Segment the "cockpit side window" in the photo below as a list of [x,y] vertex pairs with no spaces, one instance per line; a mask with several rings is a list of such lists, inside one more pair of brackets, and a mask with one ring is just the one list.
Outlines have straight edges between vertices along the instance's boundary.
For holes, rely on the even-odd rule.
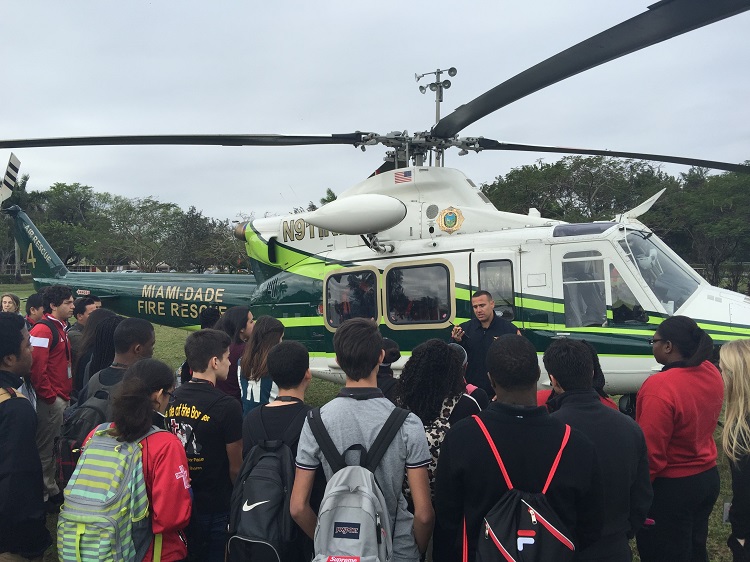
[[335,273],[328,276],[325,283],[326,305],[326,321],[329,328],[336,328],[347,319],[360,317],[379,319],[377,275],[375,271],[369,270],[358,270]]
[[615,324],[624,323],[644,323],[648,322],[648,317],[643,308],[615,266],[612,264],[609,265],[610,281],[610,294],[612,306],[612,320]]
[[493,260],[491,261],[483,261],[478,264],[479,278],[479,286],[480,290],[488,291],[492,296],[495,303],[495,312],[510,321],[515,318],[514,303],[513,280],[513,269],[511,260]]
[[700,286],[700,277],[687,266],[681,265],[675,253],[661,242],[658,237],[649,232],[629,231],[625,239],[618,241],[621,247],[628,257],[637,267],[643,278],[669,314],[675,313]]
[[604,265],[600,252],[596,251],[569,252],[563,256],[562,268],[565,318],[566,327],[601,326],[606,325],[606,313]]

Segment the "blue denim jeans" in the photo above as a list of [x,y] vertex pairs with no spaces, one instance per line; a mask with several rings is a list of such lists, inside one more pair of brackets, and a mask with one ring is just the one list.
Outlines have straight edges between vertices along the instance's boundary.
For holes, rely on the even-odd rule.
[[228,538],[227,525],[228,527],[229,512],[220,512],[218,513],[202,513],[198,514],[197,522],[200,527],[200,532],[203,539],[200,548],[202,551],[198,558],[195,558],[191,552],[191,559],[197,559],[204,560],[207,562],[223,562],[225,558],[225,549]]

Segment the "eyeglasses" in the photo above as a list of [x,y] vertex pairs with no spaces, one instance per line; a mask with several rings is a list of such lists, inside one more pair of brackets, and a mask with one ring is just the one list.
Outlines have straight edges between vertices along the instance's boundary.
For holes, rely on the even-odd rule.
[[172,392],[168,391],[164,391],[165,394],[168,395],[168,403],[171,404],[175,402],[175,396]]
[[649,338],[648,343],[653,346],[655,343],[660,342],[666,341],[668,340],[653,338]]

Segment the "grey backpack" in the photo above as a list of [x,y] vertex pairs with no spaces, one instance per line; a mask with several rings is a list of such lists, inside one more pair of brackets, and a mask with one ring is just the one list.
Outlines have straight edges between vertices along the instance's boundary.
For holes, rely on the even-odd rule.
[[347,466],[344,455],[339,453],[321,420],[319,407],[308,412],[308,420],[314,436],[334,474],[327,483],[319,511],[314,540],[315,556],[312,562],[325,562],[333,560],[368,562],[389,562],[392,557],[392,532],[387,505],[375,477],[374,472],[386,451],[408,415],[408,411],[398,408],[394,409],[368,451],[362,444],[356,444],[343,451],[358,450],[360,454],[360,465]]

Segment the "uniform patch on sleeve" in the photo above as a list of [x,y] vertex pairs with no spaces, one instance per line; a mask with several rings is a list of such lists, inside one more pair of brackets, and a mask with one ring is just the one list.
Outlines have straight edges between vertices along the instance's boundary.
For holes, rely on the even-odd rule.
[[49,346],[49,339],[45,338],[42,338],[34,336],[30,336],[30,342],[31,346],[35,347],[39,347],[48,348]]

